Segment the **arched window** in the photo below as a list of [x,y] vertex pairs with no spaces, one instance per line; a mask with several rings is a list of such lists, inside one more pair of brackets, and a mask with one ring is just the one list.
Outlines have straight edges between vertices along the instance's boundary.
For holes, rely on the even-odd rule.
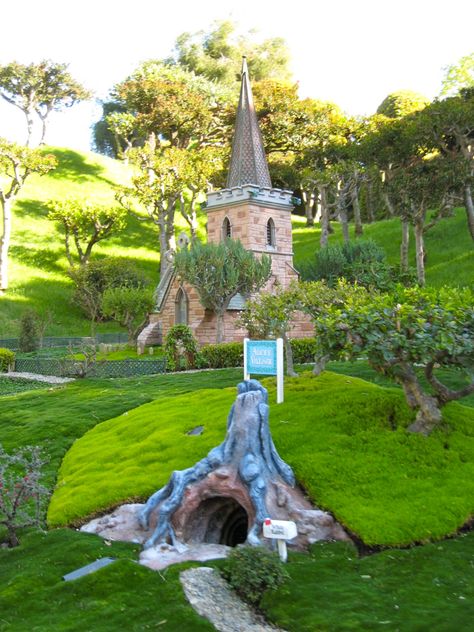
[[266,240],[267,246],[274,248],[276,245],[275,230],[275,226],[274,222],[272,218],[270,218],[267,223],[266,230]]
[[228,217],[225,217],[222,226],[222,239],[231,238],[232,234],[232,230],[230,221]]
[[180,287],[176,295],[175,302],[175,324],[188,324],[188,298],[184,289]]

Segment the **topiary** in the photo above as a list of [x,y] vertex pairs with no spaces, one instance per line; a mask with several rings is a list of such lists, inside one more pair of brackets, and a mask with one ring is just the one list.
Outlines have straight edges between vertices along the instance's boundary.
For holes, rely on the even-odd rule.
[[33,310],[28,310],[22,314],[20,325],[19,348],[21,352],[28,352],[35,351],[39,346],[37,315]]
[[13,366],[15,358],[14,352],[8,349],[0,348],[0,372],[5,372],[9,370],[9,368]]
[[232,342],[230,343],[225,343],[205,345],[201,347],[199,354],[199,368],[224,368],[243,367],[243,342]]
[[183,324],[179,324],[171,327],[165,338],[164,345],[164,349],[168,368],[172,370],[180,370],[183,359],[184,361],[184,368],[189,369],[195,368],[198,351],[197,342],[189,326]]
[[223,564],[220,570],[222,575],[243,600],[254,606],[259,606],[266,591],[275,589],[282,585],[289,578],[288,574],[278,556],[262,547],[239,546],[233,549]]

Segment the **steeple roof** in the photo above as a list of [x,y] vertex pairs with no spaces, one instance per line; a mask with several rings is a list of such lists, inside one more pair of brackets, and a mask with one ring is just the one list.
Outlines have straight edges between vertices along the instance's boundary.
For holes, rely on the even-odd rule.
[[240,96],[237,112],[235,129],[230,164],[226,186],[228,188],[238,187],[249,184],[271,188],[272,186],[261,134],[254,106],[246,59],[244,56],[242,68],[242,78]]

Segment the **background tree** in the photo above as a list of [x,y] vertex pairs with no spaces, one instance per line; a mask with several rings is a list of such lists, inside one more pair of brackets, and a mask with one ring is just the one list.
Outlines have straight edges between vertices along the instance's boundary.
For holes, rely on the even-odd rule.
[[27,145],[29,145],[33,131],[34,121],[33,114],[37,115],[41,121],[42,129],[40,140],[40,145],[44,142],[46,131],[47,121],[52,111],[59,111],[82,100],[89,99],[92,95],[67,72],[67,64],[56,63],[49,60],[44,60],[36,64],[25,65],[15,62],[0,67],[0,95],[9,103],[19,108],[25,115],[27,123]]
[[104,315],[114,320],[127,329],[130,344],[135,343],[138,335],[143,327],[154,304],[153,296],[151,292],[142,288],[122,286],[113,288],[106,289],[103,295],[101,308]]
[[[474,392],[472,369],[474,361],[474,298],[471,291],[444,288],[438,291],[416,287],[408,288],[399,287],[390,293],[376,293],[342,282],[331,291],[321,283],[306,284],[302,289],[302,302],[314,323],[316,340],[322,351],[333,357],[354,359],[363,354],[375,370],[390,377],[402,386],[409,406],[417,411],[416,421],[408,429],[428,435],[442,420],[441,408],[447,403]],[[471,382],[456,390],[448,388],[435,373],[442,367],[458,367]],[[431,392],[422,384],[416,368],[421,367]]]
[[71,249],[71,243],[75,246],[77,257],[81,266],[87,264],[91,256],[94,245],[124,228],[126,221],[126,210],[121,206],[111,207],[88,204],[76,199],[68,199],[64,200],[54,200],[49,203],[48,219],[57,222],[64,232],[65,254],[72,269],[77,263]]
[[293,287],[285,290],[279,289],[273,294],[261,293],[246,302],[244,310],[239,319],[239,325],[245,327],[252,338],[260,338],[264,339],[270,336],[283,339],[287,364],[287,374],[291,376],[298,376],[294,370],[292,349],[288,335],[293,326],[295,313],[299,307],[299,295],[297,289]]
[[458,62],[445,68],[445,74],[442,83],[441,96],[452,96],[456,95],[464,88],[469,88],[474,87],[474,52],[462,57]]
[[393,119],[397,119],[417,111],[421,110],[427,106],[430,102],[428,98],[421,94],[410,90],[401,90],[390,94],[384,99],[375,112],[377,113]]
[[228,239],[218,244],[211,243],[203,244],[198,241],[194,241],[189,249],[180,250],[176,254],[174,263],[177,275],[196,289],[203,307],[210,310],[216,314],[217,319],[216,342],[221,343],[224,338],[224,316],[231,300],[238,293],[247,296],[259,290],[264,285],[271,275],[271,258],[265,254],[258,260],[251,251],[246,250],[240,241]]
[[172,56],[165,61],[170,65],[177,65],[222,85],[228,85],[231,89],[238,90],[242,56],[247,56],[250,75],[255,82],[264,79],[275,79],[281,81],[289,81],[291,77],[289,66],[290,53],[285,42],[282,38],[269,38],[259,42],[254,31],[246,34],[238,33],[237,24],[231,21],[215,21],[208,31],[201,31],[194,33],[185,32],[177,38]]
[[44,155],[39,151],[16,145],[0,138],[0,206],[2,214],[2,233],[0,239],[0,293],[8,289],[8,255],[11,237],[12,225],[12,204],[27,179],[31,173],[37,173],[43,176],[56,166],[56,159],[50,155]]

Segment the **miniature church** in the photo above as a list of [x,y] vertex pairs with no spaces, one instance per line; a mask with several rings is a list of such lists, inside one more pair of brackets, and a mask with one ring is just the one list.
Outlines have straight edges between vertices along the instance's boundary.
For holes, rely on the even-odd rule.
[[[285,288],[299,276],[293,265],[291,213],[293,208],[291,191],[272,188],[266,156],[255,110],[246,61],[244,57],[240,93],[229,169],[225,189],[208,193],[206,209],[207,215],[207,241],[217,243],[228,238],[239,239],[244,246],[258,257],[265,253],[272,257],[272,275],[262,291],[271,292],[277,287]],[[187,324],[200,345],[216,343],[217,322],[215,314],[202,308],[197,291],[192,286],[181,282],[171,264],[160,281],[156,294],[156,311],[150,315],[150,324],[141,333],[138,340],[139,347],[159,343],[174,324]],[[236,327],[236,321],[244,306],[245,298],[238,295],[232,299],[224,320],[224,342],[241,341],[246,335],[246,330]],[[302,316],[295,321],[291,337],[312,337],[312,327],[308,320]]]

